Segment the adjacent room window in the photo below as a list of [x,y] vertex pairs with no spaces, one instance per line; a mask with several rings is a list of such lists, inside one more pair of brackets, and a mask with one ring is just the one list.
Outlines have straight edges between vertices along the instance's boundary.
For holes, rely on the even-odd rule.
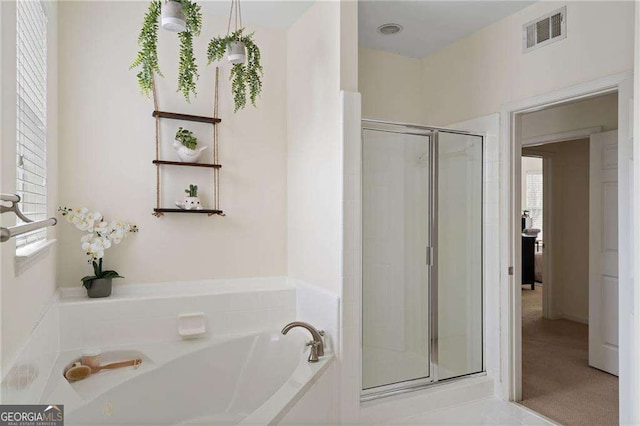
[[538,234],[538,239],[542,239],[543,219],[543,175],[541,171],[528,171],[526,174],[526,209],[529,210],[529,214],[532,219],[532,228],[536,228],[541,230],[540,234]]
[[[17,69],[17,107],[16,192],[21,198],[20,208],[27,217],[34,220],[47,219],[47,163],[46,158],[47,152],[47,113],[46,109],[47,99],[47,18],[43,4],[37,0],[21,0],[16,2],[17,14],[17,55],[16,59]],[[43,229],[16,237],[17,249],[46,239],[47,231]]]

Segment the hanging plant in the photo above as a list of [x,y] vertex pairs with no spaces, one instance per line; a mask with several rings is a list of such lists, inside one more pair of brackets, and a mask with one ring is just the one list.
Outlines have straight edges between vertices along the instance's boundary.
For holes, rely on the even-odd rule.
[[229,60],[232,64],[230,79],[232,82],[232,92],[235,106],[234,113],[246,106],[247,100],[247,89],[249,93],[249,98],[253,106],[256,106],[256,101],[262,90],[262,82],[263,68],[260,62],[260,50],[253,40],[254,33],[247,35],[243,35],[244,27],[226,36],[213,38],[210,42],[207,50],[209,63],[223,58],[227,54]]
[[202,20],[201,6],[190,0],[163,0],[152,0],[143,21],[143,25],[138,38],[139,52],[129,69],[140,68],[137,77],[142,93],[148,97],[153,87],[153,77],[154,73],[162,77],[158,62],[157,46],[159,23],[159,19],[162,13],[163,28],[179,33],[180,42],[178,76],[178,91],[182,93],[185,98],[189,103],[191,94],[196,95],[196,81],[199,76],[193,49],[193,37],[200,35]]

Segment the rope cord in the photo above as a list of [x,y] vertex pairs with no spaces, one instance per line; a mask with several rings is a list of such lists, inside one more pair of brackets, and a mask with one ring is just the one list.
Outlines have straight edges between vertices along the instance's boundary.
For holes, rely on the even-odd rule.
[[230,32],[230,28],[232,19],[234,6],[234,1],[236,0],[232,0],[230,11],[230,13],[228,23],[227,36],[228,36]]
[[[242,28],[242,17],[241,13],[240,0],[232,0],[231,5],[228,23],[227,37],[230,33],[232,19],[235,26],[234,31],[236,31],[240,28]],[[233,13],[235,9],[235,14]]]
[[[219,187],[219,170],[217,167],[214,171],[214,189],[215,193],[214,198],[214,210],[220,210],[219,203],[219,196],[220,192]],[[216,67],[215,76],[214,101],[214,117],[218,117],[218,109],[219,101],[218,103],[219,71],[219,67]],[[218,126],[214,125],[213,133],[213,137],[214,163],[218,165]]]
[[[155,159],[159,161],[160,128],[160,121],[159,116],[156,115],[155,120]],[[156,167],[156,208],[160,209],[160,167]],[[157,93],[155,81],[155,75],[156,74],[152,73],[152,93],[154,106],[154,110],[158,112],[158,106]]]

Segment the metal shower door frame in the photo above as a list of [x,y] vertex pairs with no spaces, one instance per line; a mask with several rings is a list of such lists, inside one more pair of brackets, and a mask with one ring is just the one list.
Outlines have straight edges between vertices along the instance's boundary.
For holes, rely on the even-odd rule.
[[[430,126],[369,119],[362,119],[362,142],[364,152],[364,130],[376,131],[429,137],[429,174],[430,178],[429,187],[429,231],[426,263],[429,268],[428,276],[429,336],[429,373],[427,377],[379,386],[367,389],[361,389],[361,398],[362,402],[426,388],[441,383],[454,381],[486,374],[484,350],[485,343],[484,334],[484,276],[483,265],[481,270],[482,320],[482,373],[472,373],[440,381],[438,377],[438,235],[438,148],[440,132],[481,137],[482,157],[484,157],[484,135],[466,131]],[[484,245],[484,235],[481,235],[481,244]],[[484,200],[484,194],[481,194],[481,200]],[[359,296],[363,301],[363,294]],[[483,206],[480,213],[483,214]]]

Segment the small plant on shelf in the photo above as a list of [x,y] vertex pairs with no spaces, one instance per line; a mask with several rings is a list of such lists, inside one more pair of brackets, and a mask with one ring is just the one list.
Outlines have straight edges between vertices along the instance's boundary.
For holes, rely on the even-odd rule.
[[197,163],[203,151],[207,149],[207,146],[197,149],[198,142],[192,131],[179,127],[175,135],[175,141],[173,146],[182,162],[186,162]]
[[179,127],[176,133],[175,138],[179,142],[188,149],[193,150],[197,147],[197,138],[194,136],[192,131]]
[[253,38],[254,33],[243,35],[244,28],[241,28],[224,37],[215,37],[209,43],[207,52],[209,63],[220,60],[227,54],[229,60],[232,64],[230,79],[232,82],[232,90],[235,108],[234,113],[245,107],[247,102],[247,89],[249,92],[249,98],[253,106],[256,106],[256,101],[262,90],[262,84],[263,68],[261,64],[261,54],[258,46],[254,43]]
[[187,195],[182,202],[176,202],[176,205],[182,209],[187,210],[202,210],[203,208],[198,197],[198,186],[196,185],[190,184],[188,188],[184,191]]
[[152,90],[154,73],[161,77],[164,76],[159,68],[157,47],[158,41],[159,19],[161,14],[166,10],[177,14],[180,24],[175,25],[175,19],[171,21],[174,25],[167,25],[163,15],[163,27],[171,31],[179,32],[178,36],[180,40],[178,76],[178,91],[182,93],[185,99],[189,103],[191,94],[196,95],[196,81],[199,77],[197,64],[193,52],[193,37],[200,35],[202,24],[201,6],[190,0],[151,0],[138,38],[139,51],[130,69],[136,68],[140,69],[137,75],[138,83],[143,94],[148,96]]
[[198,187],[199,186],[190,184],[189,187],[190,188],[185,189],[185,193],[189,194],[188,195],[188,197],[197,197],[198,195]]

